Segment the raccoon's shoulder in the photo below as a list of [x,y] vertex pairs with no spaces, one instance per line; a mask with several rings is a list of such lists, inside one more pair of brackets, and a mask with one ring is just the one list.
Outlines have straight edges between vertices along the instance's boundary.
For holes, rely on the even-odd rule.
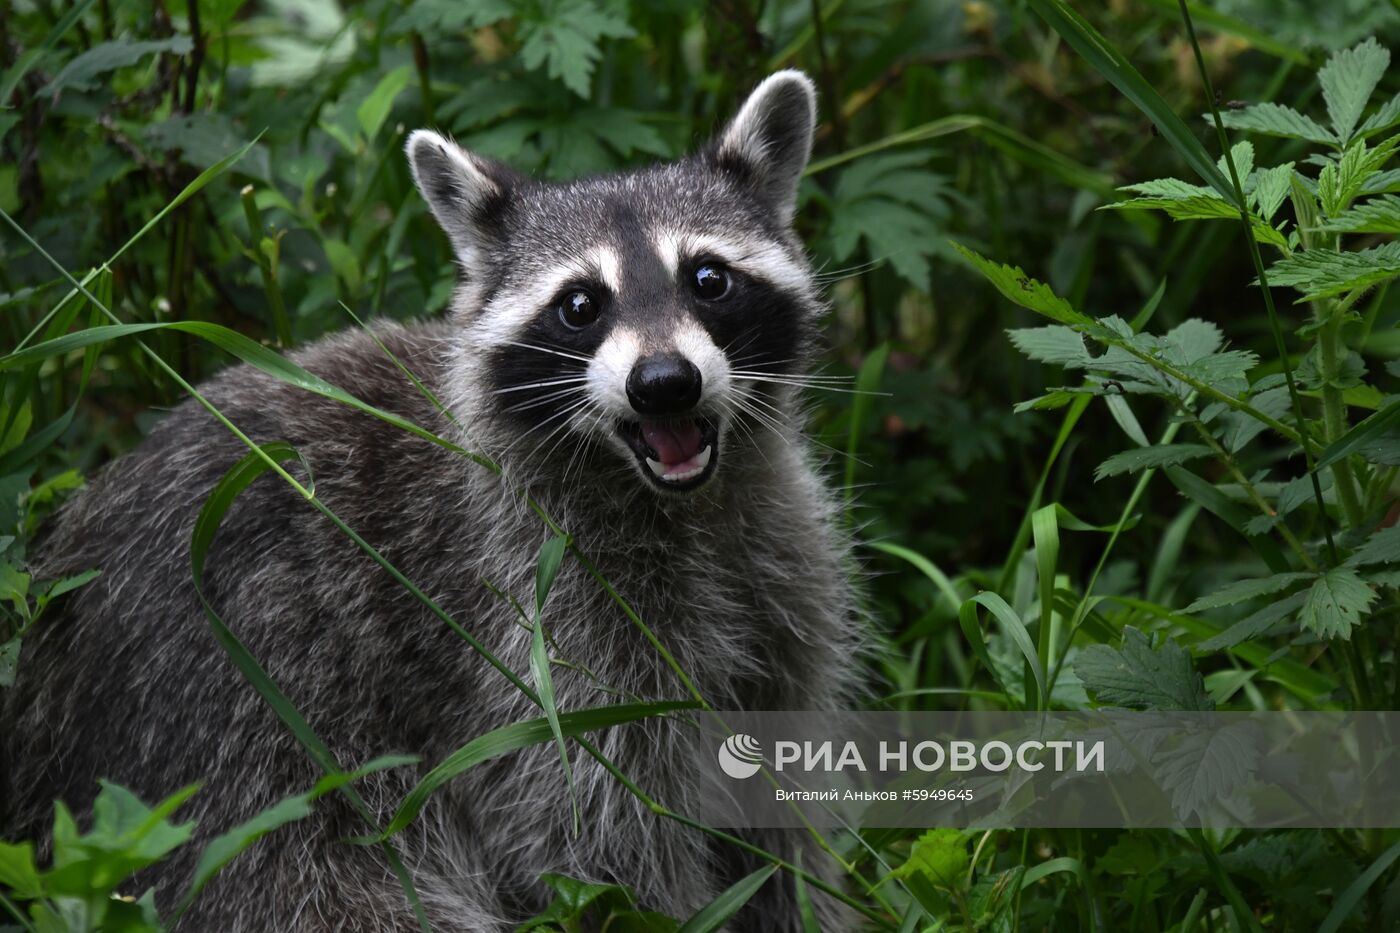
[[[292,363],[372,407],[415,421],[436,420],[439,411],[423,390],[437,395],[451,339],[452,325],[443,320],[408,324],[381,322],[368,329],[356,328],[335,333],[288,355]],[[326,397],[292,379],[283,379],[246,364],[226,369],[207,384],[210,400],[240,409],[245,415],[258,419],[264,414],[276,416],[288,431],[303,427],[310,438],[328,426],[359,422],[364,415],[341,401]]]
[[[66,506],[43,542],[42,555],[89,561],[124,536],[161,535],[188,523],[220,478],[250,449],[197,400],[190,397],[169,411],[137,446],[97,471],[86,490]],[[229,367],[196,387],[203,399],[254,444],[284,441],[293,445],[311,469],[319,490],[346,487],[351,496],[369,497],[410,478],[428,473],[441,461],[440,449],[377,417],[246,364]],[[405,368],[435,395],[451,329],[444,321],[409,325],[379,324],[369,332],[359,329],[339,332],[289,355],[295,365],[363,402],[443,436],[448,432],[446,420],[406,373]],[[56,563],[49,572],[65,572],[66,566]]]

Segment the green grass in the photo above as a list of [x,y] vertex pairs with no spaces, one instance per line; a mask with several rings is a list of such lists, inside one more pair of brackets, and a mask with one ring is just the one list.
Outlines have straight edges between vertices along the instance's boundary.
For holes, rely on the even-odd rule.
[[[1074,709],[1106,701],[1095,663],[1182,662],[1183,678],[1167,695],[1112,697],[1129,705],[1207,704],[1221,710],[1398,708],[1395,545],[1399,304],[1386,251],[1400,225],[1385,192],[1400,190],[1387,114],[1400,74],[1360,41],[1371,35],[1400,53],[1400,15],[1392,4],[1127,1],[1106,11],[1060,0],[736,5],[722,18],[693,5],[527,4],[512,18],[425,0],[320,11],[296,27],[271,4],[169,5],[169,28],[154,29],[141,4],[15,4],[1,48],[0,306],[8,339],[0,375],[0,690],[12,676],[18,644],[54,600],[88,580],[32,581],[23,570],[28,543],[89,471],[137,443],[153,410],[177,401],[231,358],[374,415],[494,470],[495,464],[313,378],[278,353],[346,325],[442,310],[453,277],[446,247],[412,190],[399,152],[405,130],[437,124],[471,146],[552,178],[686,152],[770,66],[808,68],[824,94],[817,153],[804,182],[800,229],[832,283],[829,371],[854,376],[861,394],[816,393],[815,435],[845,457],[829,465],[861,536],[879,648],[868,673],[885,709]],[[978,833],[869,830],[822,840],[849,879],[842,896],[875,930],[1380,930],[1400,924],[1397,832],[993,830]],[[550,517],[531,503],[552,540],[535,594],[507,594],[534,633],[531,671],[511,671],[284,469],[291,447],[255,448],[209,500],[196,533],[194,579],[223,512],[252,477],[271,470],[295,488],[540,708],[540,717],[477,737],[430,772],[387,826],[369,825],[363,841],[385,847],[442,781],[524,744],[557,743],[565,782],[570,755],[591,755],[652,810],[770,862],[692,918],[657,918],[622,889],[548,877],[560,898],[538,925],[576,930],[587,918],[713,930],[778,869],[825,888],[816,875],[660,805],[578,733],[602,723],[678,710],[646,703],[589,711],[554,706],[548,584],[559,559],[580,561],[668,662],[693,707],[706,700],[648,625]],[[48,876],[25,847],[0,844],[0,911],[23,929],[154,929],[178,920]],[[211,871],[333,791],[354,797],[355,763],[336,762],[224,621],[209,612],[220,641],[328,777],[205,850]],[[136,847],[160,857],[189,838],[175,819],[185,791],[127,823],[89,827],[84,858],[125,867]],[[127,39],[165,43],[134,52]]]

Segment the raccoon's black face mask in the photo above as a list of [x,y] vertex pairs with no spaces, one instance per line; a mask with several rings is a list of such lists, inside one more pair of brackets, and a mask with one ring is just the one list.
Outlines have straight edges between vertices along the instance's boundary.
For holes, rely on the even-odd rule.
[[724,448],[787,439],[797,430],[794,401],[822,307],[809,266],[791,228],[799,178],[809,156],[815,120],[815,92],[808,77],[787,70],[764,80],[718,137],[693,157],[639,171],[556,184],[534,182],[424,129],[410,135],[408,153],[415,181],[453,245],[464,274],[457,305],[463,331],[464,372],[474,413],[511,426],[517,437],[504,452],[537,462],[560,457],[583,466],[589,446],[611,447],[651,487],[671,494],[699,490],[720,471]]

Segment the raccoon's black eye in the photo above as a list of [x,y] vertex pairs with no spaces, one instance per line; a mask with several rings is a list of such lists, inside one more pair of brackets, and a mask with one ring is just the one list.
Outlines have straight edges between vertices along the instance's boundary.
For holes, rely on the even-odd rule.
[[701,299],[709,301],[718,300],[726,296],[730,289],[731,281],[728,271],[721,265],[714,263],[706,263],[697,267],[694,274],[693,286],[695,294]]
[[567,326],[573,329],[583,329],[598,319],[600,309],[597,301],[589,292],[577,290],[569,293],[564,297],[559,307],[559,315],[562,322]]

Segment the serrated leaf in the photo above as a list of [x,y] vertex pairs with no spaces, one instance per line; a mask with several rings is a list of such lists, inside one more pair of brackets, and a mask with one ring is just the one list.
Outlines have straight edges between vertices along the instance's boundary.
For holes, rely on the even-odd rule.
[[1346,566],[1361,566],[1380,563],[1400,563],[1400,525],[1381,529],[1369,537],[1346,562]]
[[[1155,198],[1151,197],[1135,198],[1106,205],[1103,209],[1128,210],[1160,210],[1177,220],[1240,220],[1240,211],[1231,204],[1218,197],[1204,195],[1190,198]],[[1286,238],[1260,217],[1252,213],[1249,215],[1252,232],[1258,242],[1281,247],[1286,246]]]
[[1093,325],[1094,321],[1086,315],[1073,309],[1068,302],[1056,295],[1050,287],[1026,275],[1020,268],[994,262],[955,242],[953,248],[965,258],[1006,297],[1015,303],[1064,324]]
[[1006,332],[1018,350],[1030,358],[1041,362],[1073,368],[1085,368],[1093,362],[1094,358],[1089,352],[1082,335],[1070,328],[1057,325],[1049,325],[1035,328],[1010,329]]
[[1359,194],[1366,195],[1396,192],[1400,192],[1400,168],[1376,173],[1365,180],[1362,184]]
[[1208,187],[1195,185],[1175,178],[1162,178],[1123,186],[1116,190],[1136,193],[1146,197],[1184,200],[1199,197],[1220,198],[1218,194]]
[[74,58],[40,91],[41,95],[55,95],[65,89],[92,90],[101,85],[97,78],[112,71],[135,64],[150,55],[168,52],[183,56],[192,50],[192,39],[187,35],[178,35],[164,39],[145,41],[133,41],[123,38],[101,43]]
[[1182,818],[1191,813],[1210,814],[1213,805],[1230,797],[1249,781],[1256,770],[1265,744],[1263,730],[1256,721],[1246,720],[1186,732],[1177,742],[1159,749],[1152,759],[1152,769],[1164,788],[1171,794],[1174,811]]
[[1101,463],[1095,470],[1095,481],[1113,476],[1187,462],[1212,455],[1211,449],[1203,444],[1168,444],[1128,450],[1114,455]]
[[930,156],[925,150],[876,155],[860,159],[842,172],[833,192],[830,244],[833,257],[844,261],[864,239],[873,258],[883,259],[910,284],[923,291],[928,291],[930,270],[928,259],[937,250],[945,223],[950,216],[953,194],[947,178],[924,167]]
[[1260,597],[1280,592],[1301,581],[1313,578],[1313,574],[1305,572],[1289,572],[1258,579],[1248,579],[1230,584],[1210,595],[1198,599],[1186,607],[1185,612],[1190,613],[1232,605]]
[[394,23],[390,31],[393,35],[403,35],[415,31],[433,34],[459,33],[465,30],[481,28],[511,17],[516,11],[510,0],[473,0],[469,4],[456,0],[415,0]]
[[1260,103],[1238,110],[1222,110],[1220,115],[1223,123],[1227,128],[1246,130],[1272,136],[1303,139],[1317,143],[1331,145],[1337,142],[1335,134],[1323,127],[1311,118],[1289,107],[1273,103]]
[[1358,455],[1371,462],[1392,465],[1400,464],[1400,400],[1389,404],[1350,429],[1347,433],[1325,448],[1315,468],[1320,470],[1353,454]]
[[1120,650],[1101,644],[1089,646],[1083,650],[1073,666],[1087,690],[1091,692],[1099,703],[1138,709],[1167,710],[1214,710],[1201,676],[1194,666],[1189,652],[1167,637],[1154,647],[1148,636],[1136,628],[1125,627]]
[[1340,51],[1332,55],[1318,73],[1318,79],[1336,135],[1341,142],[1349,140],[1373,91],[1389,65],[1391,54],[1372,37],[1351,49]]
[[1329,232],[1352,233],[1400,233],[1400,197],[1393,195],[1384,195],[1353,206],[1333,219],[1323,224],[1321,229]]
[[1391,127],[1400,122],[1400,94],[1396,94],[1367,119],[1357,130],[1357,136],[1363,138]]
[[1314,249],[1296,253],[1275,263],[1269,270],[1269,284],[1291,286],[1304,293],[1299,303],[1337,295],[1359,288],[1369,288],[1400,274],[1400,240],[1365,250],[1348,252],[1326,249]]
[[520,29],[522,43],[519,53],[520,61],[529,69],[546,68],[549,77],[560,80],[579,97],[589,98],[591,77],[596,63],[603,55],[598,42],[604,38],[626,38],[636,35],[624,17],[598,6],[590,0],[542,0],[537,11],[539,16],[521,20]]
[[1304,627],[1325,638],[1338,637],[1349,640],[1352,628],[1360,622],[1360,618],[1375,598],[1375,594],[1353,569],[1335,568],[1321,575],[1310,590],[1300,615],[1300,620]]
[[1282,165],[1256,172],[1253,195],[1254,200],[1259,216],[1266,222],[1270,222],[1290,192],[1290,180],[1295,168],[1295,163],[1289,162]]
[[[1252,173],[1254,168],[1254,149],[1252,144],[1246,140],[1234,144],[1230,150],[1230,161],[1233,161],[1237,175],[1243,185]],[[1226,158],[1223,154],[1217,161],[1217,166],[1222,174],[1229,176],[1229,166]]]
[[1302,606],[1308,595],[1307,591],[1300,591],[1269,604],[1230,626],[1218,634],[1199,643],[1196,647],[1203,652],[1212,652],[1229,648],[1263,635],[1284,619],[1294,615]]

